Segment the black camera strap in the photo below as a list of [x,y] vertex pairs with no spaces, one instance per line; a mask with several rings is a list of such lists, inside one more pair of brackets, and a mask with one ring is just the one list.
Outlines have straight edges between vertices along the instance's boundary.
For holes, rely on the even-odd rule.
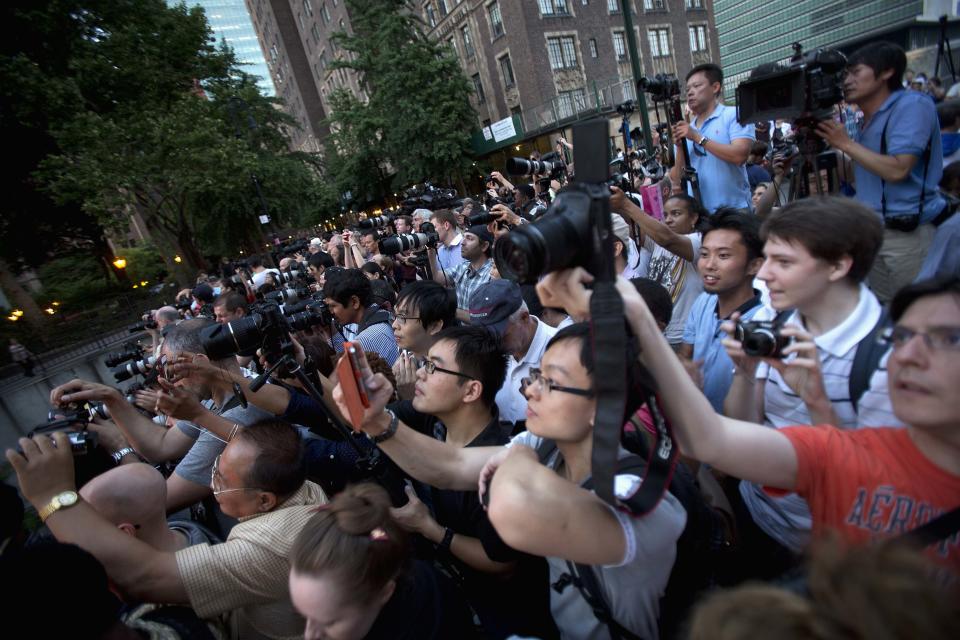
[[[922,157],[924,164],[923,176],[920,189],[920,200],[917,215],[918,220],[922,216],[925,196],[927,173],[929,168],[933,138],[933,133],[928,140]],[[881,133],[880,155],[887,155],[886,132],[891,116],[888,116]],[[885,190],[886,182],[881,176],[881,211],[884,221],[886,221],[886,210],[887,204]],[[912,216],[914,214],[907,214]]]

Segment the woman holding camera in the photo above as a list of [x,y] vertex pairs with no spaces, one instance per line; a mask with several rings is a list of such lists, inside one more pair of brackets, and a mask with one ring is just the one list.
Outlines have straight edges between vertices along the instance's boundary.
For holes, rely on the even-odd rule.
[[476,637],[467,607],[459,598],[457,589],[428,565],[411,559],[408,535],[390,516],[390,502],[385,489],[370,483],[350,486],[335,497],[330,504],[320,507],[298,536],[291,553],[290,595],[294,606],[307,620],[305,636],[306,640],[414,639],[421,640]]

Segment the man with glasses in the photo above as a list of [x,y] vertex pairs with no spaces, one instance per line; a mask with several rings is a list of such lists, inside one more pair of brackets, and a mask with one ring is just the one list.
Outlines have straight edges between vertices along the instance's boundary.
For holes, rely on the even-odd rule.
[[[408,530],[418,533],[437,548],[436,560],[442,564],[452,563],[456,573],[462,576],[465,595],[491,637],[505,637],[513,633],[538,637],[551,637],[548,608],[545,598],[530,601],[528,581],[533,568],[527,560],[518,567],[519,556],[503,544],[492,528],[479,502],[475,486],[460,492],[431,487],[417,492],[410,486],[407,490],[409,503],[393,512],[395,519]],[[439,332],[418,370],[413,400],[391,404],[386,411],[398,424],[402,423],[433,439],[458,449],[502,446],[508,441],[509,425],[502,425],[498,417],[495,395],[503,383],[506,360],[495,337],[483,329],[475,327],[452,327]],[[426,505],[432,503],[432,512]]]
[[112,582],[125,597],[133,601],[188,605],[203,619],[224,615],[233,638],[285,638],[303,636],[304,622],[291,605],[288,586],[290,548],[303,525],[326,499],[320,488],[305,480],[301,437],[298,431],[288,424],[274,420],[255,423],[239,431],[214,464],[210,484],[223,512],[240,520],[223,544],[198,544],[176,551],[161,551],[121,531],[76,495],[70,446],[63,434],[19,440],[23,455],[7,449],[6,456],[17,472],[21,489],[59,541],[73,543],[92,553],[104,566]]
[[429,281],[417,281],[404,286],[397,299],[392,327],[400,355],[392,367],[397,383],[398,396],[402,399],[412,400],[419,362],[427,353],[439,331],[457,324],[456,316],[457,304],[454,292],[435,282]]
[[513,281],[498,279],[481,286],[473,295],[470,302],[470,320],[473,325],[483,327],[499,338],[503,349],[509,356],[505,382],[498,392],[496,397],[501,419],[515,424],[514,433],[522,430],[526,416],[527,402],[520,390],[520,381],[528,375],[530,368],[538,365],[548,342],[556,334],[557,330],[531,315],[523,299],[520,287]]
[[693,67],[686,76],[686,102],[692,116],[691,122],[682,121],[675,123],[672,130],[674,142],[677,146],[677,160],[670,172],[674,193],[682,193],[681,173],[684,163],[681,154],[686,153],[698,176],[703,207],[711,214],[721,206],[749,209],[751,195],[746,165],[755,137],[754,126],[738,124],[736,108],[721,103],[723,76],[722,69],[714,64],[704,64]]

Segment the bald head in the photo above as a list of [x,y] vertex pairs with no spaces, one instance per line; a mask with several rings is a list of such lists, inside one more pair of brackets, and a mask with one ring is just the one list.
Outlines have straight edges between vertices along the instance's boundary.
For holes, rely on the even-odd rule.
[[148,464],[137,463],[119,466],[95,477],[79,490],[80,495],[101,515],[115,525],[129,524],[138,525],[143,532],[148,534],[158,527],[166,528],[165,512],[166,496],[166,483],[161,473]]
[[179,312],[172,306],[163,306],[156,310],[154,316],[156,322],[160,329],[179,320],[180,318]]

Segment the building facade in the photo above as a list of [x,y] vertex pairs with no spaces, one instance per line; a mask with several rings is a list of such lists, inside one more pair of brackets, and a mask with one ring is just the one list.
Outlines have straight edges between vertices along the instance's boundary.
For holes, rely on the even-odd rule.
[[[208,22],[218,41],[225,40],[234,51],[243,70],[259,78],[258,84],[265,95],[275,96],[275,88],[248,11],[244,0],[186,0],[187,6],[199,6],[204,9]],[[180,0],[168,0],[168,5],[179,4]]]
[[934,7],[934,3],[921,0],[777,0],[715,0],[717,30],[720,40],[720,58],[726,73],[724,92],[732,103],[737,84],[748,78],[752,69],[763,63],[788,60],[792,54],[791,44],[798,41],[806,51],[827,47],[848,51],[870,40],[882,39],[894,42],[909,50],[935,45],[938,31],[936,19],[943,11],[950,12],[956,9]]

